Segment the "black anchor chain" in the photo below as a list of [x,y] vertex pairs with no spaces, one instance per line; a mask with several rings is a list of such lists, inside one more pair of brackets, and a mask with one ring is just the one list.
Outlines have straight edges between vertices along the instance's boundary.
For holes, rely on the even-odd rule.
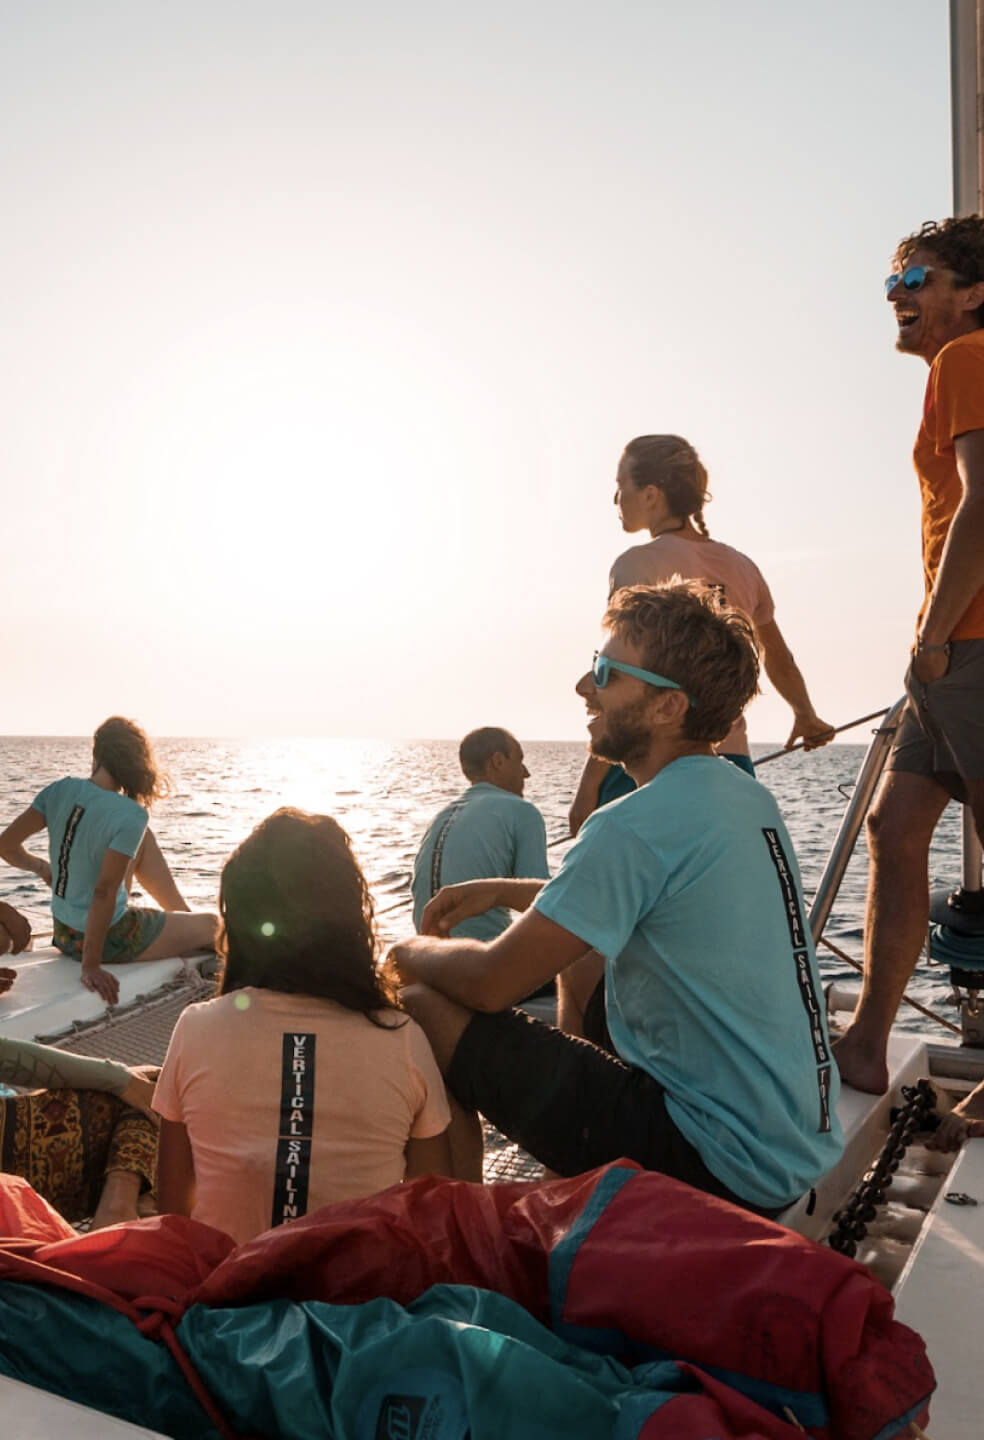
[[932,1085],[925,1079],[920,1079],[916,1085],[902,1088],[903,1105],[892,1112],[892,1127],[876,1163],[866,1171],[847,1204],[832,1216],[834,1227],[827,1242],[831,1248],[849,1257],[853,1257],[871,1222],[876,1218],[878,1207],[885,1203],[888,1188],[914,1134],[933,1128],[930,1118],[935,1110],[936,1098]]

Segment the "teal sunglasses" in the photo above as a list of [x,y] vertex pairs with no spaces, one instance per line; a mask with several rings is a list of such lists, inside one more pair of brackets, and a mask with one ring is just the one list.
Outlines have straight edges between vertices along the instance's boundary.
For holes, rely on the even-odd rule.
[[914,265],[900,272],[895,272],[887,277],[884,282],[886,298],[900,283],[906,292],[915,293],[922,289],[935,268],[930,266]]
[[658,688],[667,688],[679,690],[686,695],[691,708],[696,708],[695,701],[678,683],[650,671],[624,663],[615,661],[597,651],[593,655],[591,675],[595,688],[600,690],[607,687],[610,677],[610,672],[614,670],[630,675]]

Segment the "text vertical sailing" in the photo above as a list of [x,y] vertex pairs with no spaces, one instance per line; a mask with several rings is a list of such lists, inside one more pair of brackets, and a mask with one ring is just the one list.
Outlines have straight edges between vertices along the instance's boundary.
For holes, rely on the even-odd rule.
[[831,1057],[823,1022],[823,1017],[811,966],[808,936],[792,871],[784,851],[778,830],[766,827],[763,832],[779,880],[792,948],[798,986],[807,1015],[816,1064],[819,1095],[819,1133],[830,1132]]
[[312,1034],[283,1033],[281,1100],[271,1223],[272,1228],[307,1213],[314,1117],[316,1035]]
[[54,885],[54,894],[60,898],[64,898],[67,890],[69,859],[79,825],[85,813],[85,807],[77,805],[72,809],[65,828],[59,850],[57,869]]

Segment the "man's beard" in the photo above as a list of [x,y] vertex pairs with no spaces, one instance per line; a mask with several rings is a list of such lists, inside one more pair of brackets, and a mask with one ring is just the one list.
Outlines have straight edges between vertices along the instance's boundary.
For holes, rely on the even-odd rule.
[[590,747],[591,753],[600,758],[620,764],[626,768],[639,761],[645,759],[649,752],[653,738],[653,729],[647,718],[649,703],[645,700],[640,700],[603,716],[605,730],[600,736],[591,738]]

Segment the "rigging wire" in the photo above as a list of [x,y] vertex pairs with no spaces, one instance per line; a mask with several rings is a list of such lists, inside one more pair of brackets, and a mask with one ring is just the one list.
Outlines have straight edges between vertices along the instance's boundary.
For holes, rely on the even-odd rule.
[[[960,1026],[944,1018],[904,993],[901,1000],[925,1017],[932,1020],[951,1032],[958,1035],[962,1034]],[[825,936],[821,936],[819,942],[825,946],[838,958],[852,967],[860,973],[864,973],[864,965],[852,957],[829,940]]]
[[[824,733],[824,734],[835,735],[856,727],[869,721],[886,716],[890,707],[885,708],[858,718]],[[757,757],[754,761],[756,768],[761,765],[793,753],[804,748],[807,743],[804,739],[787,748],[784,748],[761,757]]]

